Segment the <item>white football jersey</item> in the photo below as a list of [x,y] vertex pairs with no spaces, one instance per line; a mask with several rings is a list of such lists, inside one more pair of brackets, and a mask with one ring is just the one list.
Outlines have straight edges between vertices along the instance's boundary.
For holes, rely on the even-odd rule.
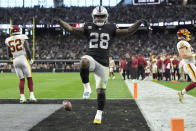
[[24,41],[28,39],[29,38],[25,35],[15,35],[10,37],[9,37],[5,40],[5,44],[10,47],[10,50],[13,56],[13,58],[15,58],[22,55],[26,55],[26,52],[24,46]]
[[157,67],[157,59],[155,57],[152,61],[152,67]]
[[110,68],[114,68],[115,67],[115,63],[114,60],[110,60],[109,62],[109,66]]
[[[187,47],[187,54],[191,54],[191,45],[186,41],[182,40],[178,42],[177,45],[177,49],[179,53],[180,48],[185,47]],[[182,59],[183,63],[188,64],[195,63],[195,59],[193,55],[193,57],[189,59]]]

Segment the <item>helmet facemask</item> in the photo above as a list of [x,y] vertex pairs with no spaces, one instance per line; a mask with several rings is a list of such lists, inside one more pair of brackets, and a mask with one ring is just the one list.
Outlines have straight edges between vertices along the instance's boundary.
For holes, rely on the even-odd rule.
[[106,23],[108,22],[108,14],[107,10],[103,7],[101,6],[99,6],[95,8],[92,13],[93,21],[93,23],[97,25],[98,26],[102,26]]

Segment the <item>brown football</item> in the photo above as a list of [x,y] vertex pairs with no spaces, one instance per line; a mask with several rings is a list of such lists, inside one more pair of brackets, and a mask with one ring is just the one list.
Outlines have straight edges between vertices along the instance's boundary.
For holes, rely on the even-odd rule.
[[67,100],[63,100],[63,104],[62,102],[63,106],[63,108],[67,111],[71,111],[72,110],[72,106],[71,102]]

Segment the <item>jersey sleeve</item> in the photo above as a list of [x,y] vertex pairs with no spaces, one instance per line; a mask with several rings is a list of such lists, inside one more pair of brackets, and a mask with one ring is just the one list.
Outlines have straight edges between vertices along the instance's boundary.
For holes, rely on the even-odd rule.
[[112,28],[111,26],[113,32],[113,36],[117,35],[116,34],[116,29],[118,29],[118,28],[117,24],[112,24]]

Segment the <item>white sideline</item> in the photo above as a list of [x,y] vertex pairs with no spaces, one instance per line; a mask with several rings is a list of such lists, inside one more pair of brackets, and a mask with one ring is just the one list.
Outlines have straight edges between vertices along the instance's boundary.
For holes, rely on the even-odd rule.
[[[185,127],[185,131],[196,131],[196,98],[189,95],[185,95],[184,104],[181,104],[178,100],[177,91],[162,85],[156,83],[151,81],[136,81],[138,84],[138,97],[136,100],[136,102],[141,111],[145,118],[151,130],[152,131],[170,131],[171,129],[171,118],[182,118],[184,119]],[[126,83],[132,95],[133,95],[133,81],[129,80],[125,80]]]

